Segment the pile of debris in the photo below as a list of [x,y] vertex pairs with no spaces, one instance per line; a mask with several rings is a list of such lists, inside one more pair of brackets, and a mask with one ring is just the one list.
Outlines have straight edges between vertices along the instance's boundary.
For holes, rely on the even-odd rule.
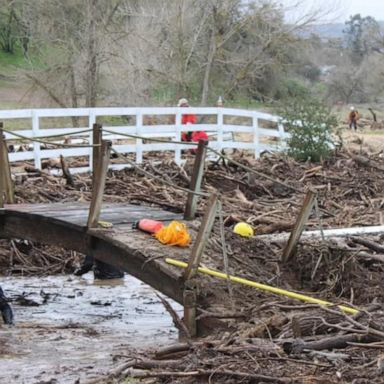
[[[380,235],[362,238],[355,236],[326,240],[302,239],[293,260],[283,265],[280,260],[285,243],[272,236],[241,238],[231,232],[235,223],[245,221],[253,226],[257,235],[270,235],[292,229],[303,201],[306,188],[310,187],[318,193],[318,207],[309,218],[308,227],[312,229],[377,225],[383,225],[384,199],[384,158],[379,154],[370,157],[341,151],[335,157],[321,164],[299,163],[283,156],[267,155],[256,161],[240,153],[236,157],[237,162],[251,168],[252,172],[227,162],[210,163],[205,173],[203,190],[208,193],[218,191],[225,223],[225,240],[224,245],[220,226],[216,222],[202,263],[212,268],[223,269],[223,246],[229,260],[228,273],[326,300],[336,304],[326,308],[282,298],[276,298],[251,288],[206,278],[212,291],[203,291],[205,295],[221,295],[221,306],[201,308],[199,318],[211,323],[216,332],[201,341],[194,342],[185,335],[186,341],[166,350],[117,356],[120,365],[106,377],[93,379],[90,383],[124,380],[128,377],[147,378],[149,382],[190,383],[204,380],[209,382],[340,383],[380,383],[384,363],[381,351],[384,347],[384,321],[382,278],[384,271],[384,238]],[[124,202],[157,206],[179,212],[183,212],[186,196],[178,187],[188,188],[192,167],[191,161],[182,168],[168,160],[159,164],[145,163],[142,168],[158,178],[150,178],[139,169],[134,168],[109,172],[104,198],[105,202]],[[17,178],[16,199],[18,203],[33,203],[91,201],[91,179],[89,175],[74,175],[72,187],[64,179],[41,172],[38,176]],[[78,261],[79,255],[65,253],[35,245],[29,251],[16,242],[3,242],[0,251],[0,260],[9,273],[19,272],[22,265],[29,266],[22,271],[35,272],[32,265],[46,266],[52,263],[52,272],[71,270]],[[358,313],[352,316],[339,310],[341,304],[357,309]],[[199,201],[199,215],[205,211],[206,198]],[[175,186],[164,185],[160,178]],[[198,224],[192,221],[191,228]]]

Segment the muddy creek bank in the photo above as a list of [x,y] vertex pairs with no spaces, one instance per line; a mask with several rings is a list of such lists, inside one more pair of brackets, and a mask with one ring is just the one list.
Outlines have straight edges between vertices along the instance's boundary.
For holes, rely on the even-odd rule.
[[[177,340],[178,334],[169,315],[152,289],[134,278],[127,275],[124,280],[94,281],[91,272],[81,278],[70,276],[30,277],[14,277],[2,279],[2,285],[7,294],[11,298],[16,320],[16,326],[11,328],[0,325],[0,382],[24,383],[28,384],[44,382],[69,383],[101,374],[113,366],[113,356],[122,355],[129,351],[166,345]],[[173,308],[180,310],[180,305],[172,303]]]

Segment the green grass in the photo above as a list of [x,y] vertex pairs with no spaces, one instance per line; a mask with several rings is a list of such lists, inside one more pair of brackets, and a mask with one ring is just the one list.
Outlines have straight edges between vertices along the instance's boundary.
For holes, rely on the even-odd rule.
[[368,130],[364,130],[358,133],[363,134],[369,136],[384,136],[384,131],[382,130],[370,130],[366,129]]
[[2,74],[6,74],[10,72],[12,72],[17,69],[26,69],[30,67],[30,63],[26,60],[24,56],[20,50],[16,50],[14,54],[4,52],[0,50],[0,64],[1,72]]

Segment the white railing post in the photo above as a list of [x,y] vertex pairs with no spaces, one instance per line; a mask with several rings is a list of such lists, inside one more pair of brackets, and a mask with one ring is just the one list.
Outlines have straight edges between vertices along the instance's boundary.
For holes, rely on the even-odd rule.
[[224,125],[223,112],[222,108],[217,108],[217,150],[220,151],[222,150],[223,146],[223,133]]
[[[182,121],[182,115],[180,109],[178,109],[175,116],[175,140],[180,142],[181,141]],[[175,163],[179,165],[181,164],[181,152],[180,145],[176,144],[175,145]]]
[[[39,142],[33,142],[34,160],[35,168],[39,170],[43,169],[42,168],[41,161],[41,146]],[[39,118],[37,110],[33,110],[32,113],[32,127],[33,137],[38,137],[39,135]]]
[[[143,161],[143,141],[141,138],[137,138],[136,141],[136,163],[140,165]],[[136,134],[140,136],[142,134],[143,120],[143,115],[140,109],[137,109],[136,116]]]
[[260,156],[260,143],[259,130],[257,113],[255,112],[252,117],[253,133],[253,141],[254,145],[255,157],[257,160]]
[[[90,109],[89,111],[88,120],[88,128],[90,129],[89,136],[89,142],[92,146],[94,144],[93,139],[93,127],[96,122],[96,115],[94,111]],[[93,166],[93,149],[91,146],[89,149],[89,169],[92,173],[94,171]]]

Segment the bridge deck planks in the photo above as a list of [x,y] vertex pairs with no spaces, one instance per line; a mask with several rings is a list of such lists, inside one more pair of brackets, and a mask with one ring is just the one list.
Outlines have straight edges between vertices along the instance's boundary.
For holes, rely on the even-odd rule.
[[[149,218],[162,221],[168,221],[176,219],[181,219],[181,215],[165,211],[159,208],[139,205],[125,204],[120,204],[109,203],[103,205],[101,212],[100,220],[109,222],[116,226],[124,224],[130,224],[143,218]],[[6,205],[5,209],[8,210],[40,215],[51,218],[53,218],[81,226],[86,226],[88,217],[89,207],[87,203],[74,202],[69,203],[35,204],[24,204]]]
[[[152,236],[139,230],[132,229],[132,223],[143,218],[149,218],[166,222],[173,220],[182,220],[181,214],[172,213],[155,207],[119,203],[115,204],[109,203],[103,205],[100,220],[107,221],[113,224],[112,228],[86,228],[89,208],[89,203],[54,203],[50,204],[24,204],[6,205],[4,209],[0,209],[0,238],[21,238],[45,244],[49,244],[77,251],[84,254],[92,253],[95,258],[110,264],[117,266],[180,303],[183,303],[183,283],[182,278],[183,270],[169,265],[163,260],[167,257],[173,257],[187,262],[190,252],[190,247],[184,248],[163,245]],[[194,230],[190,230],[193,238],[195,238]]]

